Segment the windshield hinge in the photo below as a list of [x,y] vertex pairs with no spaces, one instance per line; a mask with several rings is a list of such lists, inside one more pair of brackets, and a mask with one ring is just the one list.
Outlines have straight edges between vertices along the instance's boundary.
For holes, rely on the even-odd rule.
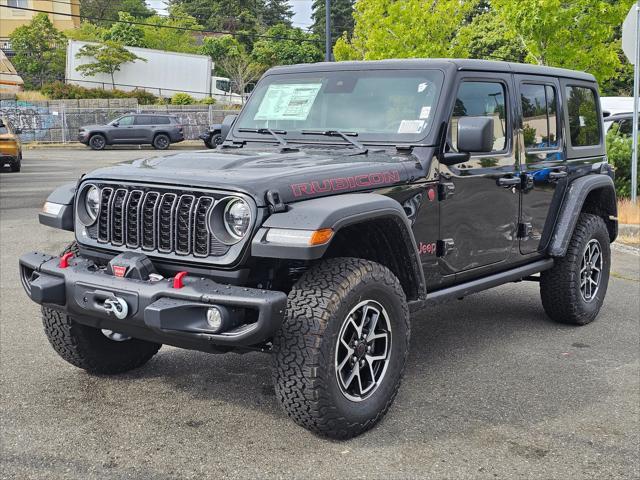
[[288,208],[287,205],[282,202],[279,192],[276,190],[269,190],[266,194],[266,199],[269,206],[270,213],[279,213],[287,211]]

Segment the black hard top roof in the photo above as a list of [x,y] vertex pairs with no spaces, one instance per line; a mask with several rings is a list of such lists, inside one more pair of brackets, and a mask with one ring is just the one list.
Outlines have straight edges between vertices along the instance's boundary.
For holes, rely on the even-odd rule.
[[583,72],[560,68],[500,61],[468,59],[419,59],[395,59],[372,61],[325,62],[310,64],[303,64],[273,67],[269,72],[278,73],[298,73],[319,71],[359,70],[380,69],[424,69],[429,68],[454,69],[462,71],[481,71],[515,73],[531,75],[540,75],[562,77],[592,82],[596,81],[593,75]]

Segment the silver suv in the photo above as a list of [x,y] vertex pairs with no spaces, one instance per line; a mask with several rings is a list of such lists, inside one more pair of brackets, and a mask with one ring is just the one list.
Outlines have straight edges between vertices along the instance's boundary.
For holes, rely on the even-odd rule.
[[126,114],[105,125],[94,125],[84,126],[79,129],[78,140],[82,143],[89,146],[94,150],[102,150],[108,145],[131,144],[137,145],[149,144],[158,149],[163,150],[168,148],[170,144],[184,141],[183,127],[175,116],[154,114]]

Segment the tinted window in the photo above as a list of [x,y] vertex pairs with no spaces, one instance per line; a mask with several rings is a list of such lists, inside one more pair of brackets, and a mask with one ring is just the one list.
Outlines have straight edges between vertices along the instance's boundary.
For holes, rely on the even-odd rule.
[[566,88],[568,108],[570,137],[572,146],[594,146],[600,144],[600,118],[597,111],[595,91],[590,88],[584,87],[570,86]]
[[169,117],[160,116],[158,117],[153,117],[153,124],[159,125],[170,124],[170,120]]
[[135,124],[138,125],[151,125],[152,123],[152,118],[148,116],[144,115],[137,115],[135,118]]
[[619,121],[618,134],[626,136],[631,136],[632,134],[633,128],[633,124],[632,120],[625,120],[627,119]]
[[459,118],[467,116],[488,116],[494,118],[494,140],[493,151],[500,151],[506,149],[506,121],[505,90],[503,84],[496,82],[464,82],[460,86],[456,100],[451,125],[451,139],[452,147],[457,150],[457,124]]
[[121,126],[126,126],[133,125],[134,121],[134,117],[132,116],[126,116],[121,118],[116,122]]
[[557,135],[557,130],[556,97],[555,90],[552,86],[535,84],[523,84],[521,87],[521,101],[523,116],[523,126],[524,142],[525,146],[528,150],[533,149],[553,148],[558,146]]

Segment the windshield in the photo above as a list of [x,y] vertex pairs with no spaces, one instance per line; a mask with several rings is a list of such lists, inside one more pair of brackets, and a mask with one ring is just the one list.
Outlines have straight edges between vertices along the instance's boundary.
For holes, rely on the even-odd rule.
[[217,81],[216,79],[216,89],[226,92],[230,92],[230,81],[228,80],[222,80],[218,79]]
[[[416,142],[425,137],[429,130],[443,80],[443,73],[438,70],[370,70],[366,71],[343,71],[272,75],[264,78],[252,94],[235,127],[237,132],[241,129],[256,129],[267,128],[286,132],[286,139],[299,139],[309,141],[309,136],[302,133],[337,130],[357,136],[360,141],[378,141],[388,143]],[[317,136],[314,141],[323,137]]]

